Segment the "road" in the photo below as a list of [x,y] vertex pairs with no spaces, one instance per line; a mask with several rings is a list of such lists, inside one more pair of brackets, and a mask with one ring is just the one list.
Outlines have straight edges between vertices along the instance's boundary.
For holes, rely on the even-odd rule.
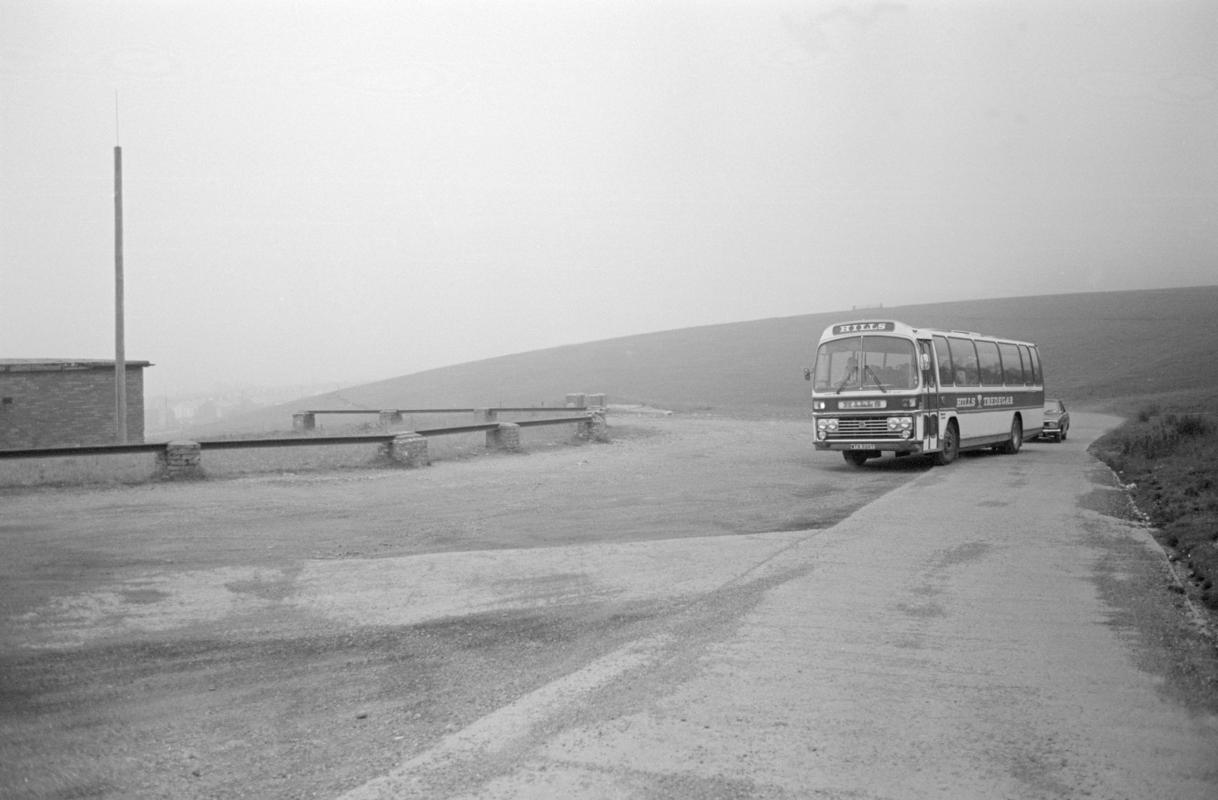
[[[1106,420],[1080,416],[1068,446],[1032,446],[1018,457],[976,457],[921,475],[827,530],[753,536],[751,553],[732,554],[729,575],[693,570],[710,586],[691,588],[692,601],[664,630],[637,641],[493,713],[343,797],[347,800],[401,796],[510,797],[848,797],[853,798],[998,797],[1211,798],[1218,794],[1218,717],[1174,700],[1155,635],[1130,618],[1146,605],[1127,596],[1131,588],[1170,606],[1164,561],[1146,532],[1110,513],[1124,502],[1107,473],[1086,456],[1084,446]],[[677,549],[650,549],[649,586],[700,561],[704,541],[685,541]]]
[[1218,795],[1218,702],[1197,671],[1214,661],[1148,532],[1128,518],[1125,497],[1084,447],[1112,418],[1081,414],[1066,444],[1029,444],[1019,456],[969,455],[947,469],[889,460],[855,471],[835,457],[810,453],[804,425],[679,418],[619,423],[620,443],[440,464],[422,472],[302,476],[74,493],[19,493],[4,498],[9,559],[0,603],[7,691],[0,709],[0,782],[15,797],[118,796],[425,798],[919,798],[1211,798]]

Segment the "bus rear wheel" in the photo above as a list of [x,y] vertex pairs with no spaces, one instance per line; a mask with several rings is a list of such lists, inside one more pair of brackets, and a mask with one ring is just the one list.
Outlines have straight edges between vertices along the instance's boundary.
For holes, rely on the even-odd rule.
[[1012,421],[1010,439],[999,447],[999,452],[1006,454],[1015,454],[1019,452],[1022,444],[1022,425],[1019,417],[1015,416]]
[[949,422],[942,435],[941,450],[934,454],[934,463],[939,466],[947,466],[955,460],[959,451],[959,437],[958,428],[954,420]]

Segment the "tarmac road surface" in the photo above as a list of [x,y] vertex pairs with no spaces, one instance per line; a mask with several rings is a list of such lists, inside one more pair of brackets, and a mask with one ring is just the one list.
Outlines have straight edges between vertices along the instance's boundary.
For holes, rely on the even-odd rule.
[[424,471],[356,470],[101,489],[16,491],[0,495],[0,796],[19,798],[643,798],[1218,798],[1218,658],[1162,555],[1109,473],[1084,448],[1113,418],[1078,413],[1068,442],[1027,444],[1019,455],[969,454],[945,469],[911,459],[883,459],[856,471],[835,455],[812,453],[806,421],[737,421],[713,417],[613,418],[615,442],[444,462]]
[[[1085,447],[1112,419],[1079,413],[1071,441],[1027,446],[1019,456],[968,456],[949,468],[931,469],[826,530],[755,535],[749,551],[717,551],[730,568],[704,571],[706,539],[648,544],[620,578],[615,588],[702,580],[692,599],[662,628],[506,705],[341,797],[345,800],[410,797],[495,798],[1197,798],[1218,798],[1218,714],[1186,703],[1160,636],[1184,610],[1161,552],[1146,531],[1120,513],[1126,501],[1109,472],[1086,455]],[[553,563],[531,568],[560,574],[572,565]]]

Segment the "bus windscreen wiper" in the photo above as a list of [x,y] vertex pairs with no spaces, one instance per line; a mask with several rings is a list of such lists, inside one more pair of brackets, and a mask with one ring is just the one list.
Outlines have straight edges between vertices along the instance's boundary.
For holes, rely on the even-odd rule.
[[863,366],[864,375],[870,375],[872,379],[880,390],[881,392],[886,393],[887,391],[878,377],[869,365]]

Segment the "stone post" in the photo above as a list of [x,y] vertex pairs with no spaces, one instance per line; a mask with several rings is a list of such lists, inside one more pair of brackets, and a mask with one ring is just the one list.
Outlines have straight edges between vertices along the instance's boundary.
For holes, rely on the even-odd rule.
[[182,440],[169,442],[162,453],[157,457],[160,464],[160,471],[163,477],[170,480],[199,479],[204,477],[201,465],[201,445],[197,442]]
[[608,426],[603,411],[592,411],[585,420],[578,423],[578,438],[603,443],[609,441]]
[[312,431],[315,429],[315,414],[307,412],[298,412],[293,414],[293,431],[303,432]]
[[382,453],[390,460],[408,468],[415,468],[430,465],[427,438],[415,432],[405,432],[396,435],[392,441],[383,445]]
[[488,449],[512,452],[517,452],[521,449],[520,444],[520,426],[514,423],[500,423],[496,429],[488,430],[486,436],[486,445]]

